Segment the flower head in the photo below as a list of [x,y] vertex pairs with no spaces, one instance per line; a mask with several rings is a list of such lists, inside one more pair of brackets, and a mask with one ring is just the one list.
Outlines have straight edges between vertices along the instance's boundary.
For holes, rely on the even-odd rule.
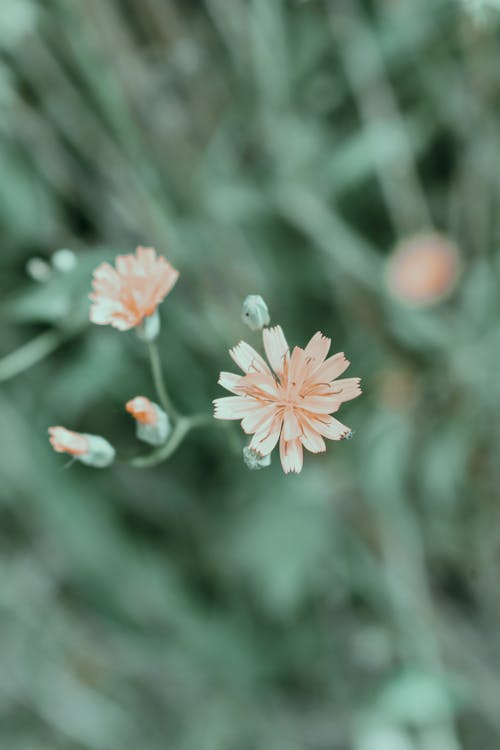
[[331,341],[319,332],[314,335],[305,348],[295,347],[291,354],[281,326],[263,330],[264,348],[270,365],[250,346],[243,341],[230,350],[230,355],[243,372],[243,376],[222,371],[218,383],[235,395],[214,400],[215,417],[219,419],[240,420],[244,433],[253,434],[249,447],[262,456],[269,455],[279,441],[281,463],[285,473],[301,471],[303,462],[303,447],[315,454],[326,450],[324,439],[340,440],[349,436],[350,429],[330,415],[338,410],[341,404],[361,394],[359,378],[337,379],[350,365],[342,352],[327,358]]
[[109,465],[113,462],[115,455],[115,451],[112,445],[106,440],[100,436],[88,434],[83,434],[71,431],[61,426],[49,427],[50,442],[55,451],[61,453],[66,453],[86,464],[95,467],[101,468]]
[[137,326],[155,313],[158,306],[172,289],[178,278],[178,271],[152,248],[138,247],[136,253],[117,257],[115,268],[108,263],[103,263],[96,268],[93,275],[93,293],[89,296],[93,303],[90,312],[90,321],[100,325],[110,325],[122,331],[128,330]]
[[457,247],[444,236],[437,233],[429,233],[410,237],[401,242],[387,262],[386,280],[389,292],[401,302],[412,306],[423,307],[434,304],[444,298],[454,287],[460,274],[460,261]]

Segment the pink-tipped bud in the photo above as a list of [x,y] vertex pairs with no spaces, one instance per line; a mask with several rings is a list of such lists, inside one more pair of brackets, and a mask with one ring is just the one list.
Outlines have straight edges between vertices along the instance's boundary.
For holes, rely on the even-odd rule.
[[141,396],[137,396],[126,403],[126,410],[136,419],[136,434],[137,438],[152,445],[158,446],[164,444],[170,433],[171,429],[169,418],[159,405],[151,401],[147,397]]
[[158,419],[157,411],[154,405],[148,398],[141,396],[137,396],[127,402],[126,409],[139,423],[149,425],[154,425],[157,423]]
[[102,468],[108,466],[113,462],[115,455],[115,451],[112,445],[106,440],[100,436],[88,434],[83,434],[71,431],[61,426],[49,427],[50,442],[55,451],[61,453],[66,453],[85,464],[91,466],[98,468]]

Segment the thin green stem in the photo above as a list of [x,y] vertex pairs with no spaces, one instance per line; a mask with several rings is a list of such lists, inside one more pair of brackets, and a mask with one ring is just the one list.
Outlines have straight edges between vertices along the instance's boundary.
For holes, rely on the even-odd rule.
[[155,341],[148,341],[147,343],[150,362],[154,384],[161,404],[167,413],[176,421],[180,416],[169,395],[166,386],[162,370],[158,347]]
[[189,432],[197,427],[208,425],[213,421],[212,415],[204,414],[199,414],[187,417],[179,416],[172,432],[166,443],[148,455],[135,458],[128,462],[131,466],[138,468],[147,468],[155,466],[170,458],[181,444]]
[[42,360],[53,352],[71,336],[71,331],[51,330],[43,333],[37,336],[13,352],[0,359],[0,382],[6,381],[25,371]]

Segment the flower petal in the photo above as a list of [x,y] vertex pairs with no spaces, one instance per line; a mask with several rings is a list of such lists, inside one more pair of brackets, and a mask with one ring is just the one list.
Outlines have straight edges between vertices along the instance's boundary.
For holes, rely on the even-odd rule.
[[307,358],[312,358],[318,367],[322,363],[323,363],[328,353],[331,343],[331,339],[324,336],[321,332],[317,332],[310,340],[304,350]]
[[219,376],[218,383],[227,390],[233,393],[238,394],[244,377],[240,375],[227,372],[221,372]]
[[277,375],[281,376],[283,372],[285,360],[287,359],[289,352],[289,348],[281,327],[280,325],[270,328],[263,329],[263,343],[267,358],[272,368]]
[[350,428],[343,424],[332,416],[326,416],[325,417],[317,418],[310,421],[311,426],[319,433],[330,440],[340,440],[346,437],[351,432]]
[[314,379],[320,382],[330,382],[341,375],[349,366],[350,362],[345,357],[344,352],[339,352],[327,359],[314,373]]
[[238,420],[242,419],[257,409],[262,408],[260,403],[254,399],[246,396],[231,396],[216,399],[213,401],[214,407],[214,417],[218,419],[233,420]]
[[337,398],[343,402],[354,399],[361,394],[360,378],[349,378],[335,381],[332,385],[332,388]]
[[290,389],[289,391],[290,395],[296,395],[302,388],[308,368],[307,358],[304,350],[299,347],[294,347],[290,360],[287,377],[287,381]]
[[301,420],[302,431],[301,442],[306,449],[313,453],[326,452],[326,447],[325,442],[317,430],[313,428],[313,423],[305,420]]
[[235,362],[245,373],[258,372],[267,374],[271,374],[269,368],[263,358],[249,345],[245,341],[241,341],[235,346],[229,350],[229,354]]
[[315,414],[329,414],[337,411],[342,401],[341,396],[336,394],[331,395],[313,395],[304,397],[298,405],[302,409]]
[[288,441],[300,437],[302,430],[296,415],[293,409],[286,409],[284,414],[283,427],[283,431],[284,439]]
[[243,419],[241,425],[244,432],[250,434],[256,432],[259,428],[267,430],[273,420],[276,412],[276,407],[273,405],[261,405],[259,408],[246,415]]
[[280,416],[276,416],[271,423],[270,427],[266,431],[261,427],[254,435],[249,445],[249,447],[257,451],[262,455],[268,455],[274,448],[279,440],[282,424],[282,420]]
[[298,473],[301,471],[303,464],[303,451],[300,439],[286,441],[282,432],[280,440],[280,458],[283,469],[286,474],[292,472]]

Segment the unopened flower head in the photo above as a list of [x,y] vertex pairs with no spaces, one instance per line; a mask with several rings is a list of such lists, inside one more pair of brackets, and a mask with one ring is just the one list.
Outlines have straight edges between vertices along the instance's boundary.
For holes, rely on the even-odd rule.
[[47,261],[39,257],[31,257],[26,264],[26,272],[33,280],[42,283],[46,282],[52,277],[52,270]]
[[53,253],[51,257],[51,262],[54,269],[62,273],[69,273],[76,267],[77,261],[76,255],[72,250],[65,248],[61,248]]
[[102,468],[110,465],[113,461],[115,457],[115,451],[112,445],[106,440],[100,436],[75,432],[69,430],[60,426],[49,427],[50,443],[56,452],[69,454],[83,463],[98,468]]
[[168,437],[171,431],[170,421],[167,415],[159,405],[151,401],[147,397],[141,396],[137,396],[126,403],[126,410],[136,419],[136,434],[139,439],[152,445],[162,445]]
[[158,306],[175,285],[179,273],[163,256],[158,256],[153,248],[138,247],[136,253],[117,257],[115,267],[106,262],[98,266],[93,275],[93,293],[89,296],[93,303],[90,312],[91,321],[100,325],[110,325],[122,331],[137,327],[149,318],[155,315]]
[[442,300],[453,290],[460,274],[460,262],[458,250],[455,244],[445,237],[437,233],[430,233],[410,237],[400,243],[388,261],[386,272],[387,286],[391,294],[401,302],[416,307],[430,306]]
[[246,445],[243,449],[243,458],[246,466],[251,470],[259,470],[268,467],[271,463],[271,454],[261,455],[258,451]]
[[303,447],[315,454],[326,450],[324,439],[340,440],[348,437],[351,432],[349,428],[330,415],[338,410],[341,404],[358,396],[361,392],[359,378],[337,379],[350,365],[342,352],[327,358],[331,340],[318,332],[311,339],[305,348],[295,347],[291,354],[281,326],[263,330],[263,344],[270,366],[253,348],[243,341],[230,350],[230,355],[243,372],[243,376],[222,371],[218,383],[235,395],[214,400],[215,418],[240,421],[244,432],[253,435],[249,447],[262,456],[269,455],[279,441],[281,463],[285,473],[301,471],[303,463]]
[[252,330],[257,331],[269,325],[270,321],[270,317],[267,305],[263,298],[259,295],[252,294],[247,296],[243,302],[242,311],[242,321]]

